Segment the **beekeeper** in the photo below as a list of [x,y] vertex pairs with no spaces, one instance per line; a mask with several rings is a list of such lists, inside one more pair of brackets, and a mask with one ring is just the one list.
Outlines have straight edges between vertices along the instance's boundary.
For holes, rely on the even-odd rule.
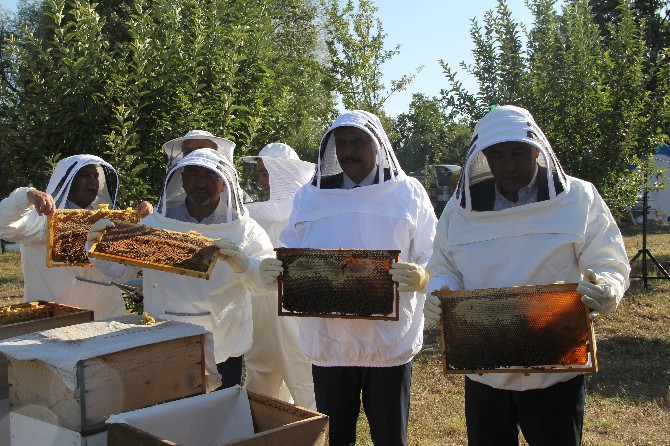
[[[316,172],[313,180],[297,192],[287,227],[281,233],[280,240],[288,248],[353,249],[400,250],[400,262],[393,263],[390,270],[393,280],[400,283],[399,321],[300,317],[300,340],[303,350],[313,362],[313,376],[317,410],[329,416],[330,445],[346,445],[355,443],[361,396],[374,444],[406,445],[409,409],[412,360],[422,347],[424,294],[418,293],[424,289],[427,278],[424,268],[431,254],[436,222],[435,213],[425,190],[417,180],[407,176],[400,167],[379,119],[373,114],[363,111],[350,111],[338,117],[322,138]],[[279,259],[262,261],[261,274],[267,283],[283,270]]]
[[[114,208],[118,190],[118,174],[112,166],[97,156],[89,155],[76,155],[59,160],[53,171],[45,192],[31,187],[19,187],[0,203],[0,239],[20,243],[21,257],[24,280],[24,301],[46,300],[86,309],[93,310],[95,319],[103,319],[125,314],[125,305],[120,290],[111,284],[98,269],[85,266],[63,266],[46,268],[46,217],[54,214],[57,209],[98,209],[98,204],[107,204]],[[153,207],[144,201],[138,209],[143,216],[149,215]]]
[[[278,300],[277,291],[272,291],[265,296],[252,299],[252,310],[254,325],[252,349],[245,354],[246,377],[245,386],[248,390],[281,399],[311,409],[316,409],[310,359],[300,349],[298,337],[298,319],[293,317],[280,317],[277,310]],[[288,221],[294,197],[298,189],[308,182],[314,174],[315,166],[312,162],[301,161],[293,148],[283,143],[271,143],[262,148],[258,155],[242,157],[242,161],[254,168],[255,175],[264,200],[247,203],[250,215],[255,220],[265,229],[274,247],[280,247],[279,234]]]
[[[145,225],[184,233],[193,231],[214,239],[224,260],[217,262],[209,280],[191,277],[150,269],[143,269],[144,310],[156,319],[177,320],[201,325],[213,333],[215,358],[218,372],[222,375],[222,388],[241,385],[244,353],[252,346],[252,322],[250,296],[266,294],[267,290],[260,282],[258,271],[260,259],[273,255],[271,243],[264,230],[251,218],[241,200],[236,170],[232,164],[211,149],[199,149],[180,160],[168,173],[164,185],[163,195],[155,212],[140,222]],[[132,267],[106,261],[91,259],[109,277],[114,278]],[[108,220],[102,220],[92,226],[88,236],[89,242],[97,238],[103,229],[114,224]]]
[[[513,106],[500,106],[487,113],[475,127],[465,166],[456,193],[446,206],[438,224],[433,255],[427,268],[431,278],[427,290],[467,290],[553,283],[558,281],[577,282],[584,303],[592,309],[591,317],[608,313],[616,308],[628,285],[629,265],[621,234],[608,208],[592,184],[566,175],[563,171],[546,137],[527,110]],[[577,445],[581,443],[585,391],[583,375],[578,373],[490,373],[465,377],[465,411],[469,445],[517,445],[519,428],[529,444]],[[431,294],[424,309],[427,322],[436,323],[440,316],[439,299]]]
[[215,150],[231,162],[233,161],[233,152],[235,147],[235,143],[225,138],[216,136],[209,132],[204,130],[195,129],[187,132],[184,136],[170,140],[161,147],[167,157],[167,162],[166,171],[168,171],[180,160],[195,150],[206,148]]

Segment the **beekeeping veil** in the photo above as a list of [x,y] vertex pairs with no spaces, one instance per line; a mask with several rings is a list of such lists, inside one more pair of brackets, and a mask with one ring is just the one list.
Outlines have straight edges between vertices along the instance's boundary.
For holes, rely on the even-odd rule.
[[207,131],[201,130],[191,130],[182,137],[171,140],[166,143],[162,146],[163,150],[167,156],[168,160],[167,167],[168,170],[174,166],[177,162],[183,158],[182,145],[186,140],[200,139],[209,140],[215,143],[217,147],[216,151],[233,163],[233,152],[236,144],[225,138],[218,137]]
[[62,209],[65,207],[73,180],[78,171],[83,167],[91,164],[96,165],[99,175],[99,189],[97,197],[92,204],[95,205],[102,203],[110,204],[111,208],[115,208],[118,189],[118,174],[112,166],[99,157],[85,154],[86,155],[75,155],[60,160],[57,164],[53,171],[45,191],[52,196],[58,209]]
[[380,182],[384,181],[384,169],[389,169],[391,178],[395,178],[402,170],[393,151],[389,140],[378,117],[371,113],[359,110],[345,112],[336,119],[321,140],[317,167],[314,184],[320,189],[322,177],[341,173],[342,169],[337,159],[334,131],[337,127],[356,127],[366,132],[372,139],[377,151],[377,174]]
[[[471,188],[475,184],[493,177],[487,161],[482,151],[488,147],[500,143],[514,141],[526,143],[538,149],[541,155],[537,159],[538,165],[546,167],[546,180],[548,185],[549,199],[555,198],[557,194],[556,189],[563,190],[568,190],[566,177],[547,138],[528,111],[516,106],[507,105],[496,107],[489,112],[476,124],[466,158],[466,162],[455,195],[465,210],[473,211]],[[557,180],[561,185],[555,184]]]
[[[246,156],[241,159],[249,169],[245,169],[244,177],[249,178],[257,178],[255,167],[258,161],[262,160],[264,165],[268,172],[270,187],[270,197],[264,201],[257,201],[246,204],[252,218],[259,220],[272,221],[284,221],[288,220],[292,207],[293,198],[298,190],[314,176],[315,167],[314,163],[300,160],[294,149],[285,143],[272,143],[267,145],[259,152],[258,156]],[[257,181],[246,181],[247,185],[256,187],[253,191],[247,190],[253,196],[259,197],[263,196]]]
[[163,189],[163,194],[155,210],[164,217],[168,209],[182,205],[187,196],[183,188],[181,174],[185,166],[197,166],[206,168],[218,174],[223,180],[225,187],[220,199],[226,207],[227,222],[231,222],[243,215],[247,215],[247,210],[244,206],[241,199],[241,192],[236,171],[231,161],[212,149],[198,149],[181,159],[176,165],[171,168],[166,177]]

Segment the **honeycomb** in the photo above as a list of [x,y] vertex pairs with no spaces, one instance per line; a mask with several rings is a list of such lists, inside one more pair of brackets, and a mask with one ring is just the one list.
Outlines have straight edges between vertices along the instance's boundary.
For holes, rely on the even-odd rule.
[[442,302],[442,318],[443,358],[445,371],[491,371],[503,368],[516,367],[505,371],[527,373],[529,369],[560,371],[569,371],[571,367],[587,365],[590,355],[596,352],[591,348],[592,330],[587,312],[576,290],[576,284],[547,285],[488,289],[457,292],[436,292]]
[[90,253],[91,257],[98,258],[181,274],[192,275],[199,277],[208,278],[218,255],[218,249],[213,244],[213,240],[193,231],[185,233],[161,229],[143,225],[114,221],[115,226],[104,230],[99,240],[91,247]]
[[90,265],[85,247],[88,231],[91,225],[101,219],[106,218],[132,222],[139,222],[139,216],[137,212],[129,208],[125,210],[110,210],[107,204],[100,204],[98,210],[59,210],[48,218],[47,225],[47,267],[64,266],[79,266]]
[[388,270],[397,259],[400,251],[373,250],[299,249],[277,248],[277,258],[283,262],[284,272],[280,280],[280,305],[289,315],[374,318],[397,320],[397,292]]
[[0,306],[0,326],[33,320],[46,318],[52,316],[52,307],[45,302],[31,301],[33,302],[28,302],[4,306]]

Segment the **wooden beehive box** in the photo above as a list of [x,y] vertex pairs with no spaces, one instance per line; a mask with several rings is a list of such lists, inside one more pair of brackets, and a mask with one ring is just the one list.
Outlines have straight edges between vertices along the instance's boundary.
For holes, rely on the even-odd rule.
[[[145,446],[176,446],[190,444],[205,444],[213,446],[251,446],[270,445],[293,446],[318,446],[327,444],[328,416],[275,399],[234,387],[203,395],[172,402],[116,416],[110,420],[108,432],[108,446],[140,445]],[[251,422],[253,434],[239,438],[224,440],[234,435],[225,432],[230,425],[233,422],[238,432],[240,426]],[[246,407],[239,406],[240,400],[230,405],[227,398],[239,391],[239,397],[249,401]],[[213,415],[220,422],[210,422]]]
[[122,317],[44,331],[10,339],[0,343],[0,349],[9,359],[10,407],[11,413],[38,420],[84,435],[91,435],[106,429],[105,420],[109,415],[203,393],[206,387],[205,366],[205,336],[212,336],[201,326],[173,321],[159,321],[152,325],[141,325],[141,316],[127,315]]
[[88,232],[92,224],[104,218],[137,223],[140,218],[137,212],[129,208],[125,210],[110,210],[107,204],[100,204],[98,210],[73,210],[59,209],[51,216],[47,216],[46,233],[47,254],[46,259],[47,267],[72,266],[91,266],[85,247]]
[[[29,333],[60,327],[92,321],[94,316],[93,311],[46,301],[36,301],[4,306],[0,307],[0,340],[14,337]],[[8,394],[8,379],[7,372],[8,362],[6,356],[0,353],[0,398],[6,398]]]
[[556,284],[461,291],[437,291],[432,293],[440,297],[442,310],[441,329],[443,352],[443,366],[445,374],[458,373],[513,373],[590,372],[597,371],[594,333],[588,309],[581,301],[575,283]]
[[284,272],[278,279],[279,315],[289,316],[347,318],[382,320],[399,320],[399,294],[397,288],[397,283],[393,282],[389,270],[393,262],[398,260],[400,250],[323,249],[276,248],[277,258],[283,262]]
[[209,279],[218,258],[218,250],[213,243],[213,239],[205,237],[196,232],[183,233],[136,224],[115,221],[115,227],[104,230],[99,239],[90,247],[89,252],[90,257],[153,269],[205,279]]

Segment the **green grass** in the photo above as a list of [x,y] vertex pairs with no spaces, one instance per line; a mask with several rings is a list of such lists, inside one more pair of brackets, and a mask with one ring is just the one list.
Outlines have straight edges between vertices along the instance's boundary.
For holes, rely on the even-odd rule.
[[[670,316],[670,280],[649,279],[647,290],[643,287],[641,279],[631,279],[632,284],[617,311],[596,321],[595,329],[598,342],[599,373],[587,375],[587,397],[583,441],[584,446],[615,446],[670,445]],[[462,445],[467,444],[463,408],[462,375],[443,375],[440,360],[441,347],[437,329],[426,330],[423,350],[415,359],[413,376],[409,430],[410,445]],[[21,300],[22,288],[22,276],[18,252],[0,254],[0,302],[12,303]],[[648,234],[647,247],[664,268],[670,269],[670,226],[650,223]],[[630,259],[642,248],[641,226],[621,226]],[[363,414],[359,422],[357,445],[370,445],[367,423]],[[659,276],[658,268],[648,260],[648,270],[651,277]],[[633,265],[633,276],[640,275],[641,261],[637,260]]]

